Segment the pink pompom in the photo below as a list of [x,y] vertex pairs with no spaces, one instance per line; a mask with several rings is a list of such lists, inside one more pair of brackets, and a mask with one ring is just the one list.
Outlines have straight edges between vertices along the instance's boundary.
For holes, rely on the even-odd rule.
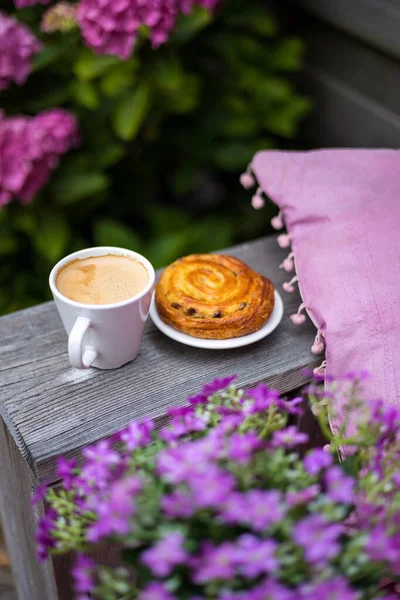
[[294,287],[289,283],[291,282],[284,282],[282,285],[283,288],[286,292],[290,293],[294,292]]
[[322,353],[323,352],[325,348],[325,345],[322,341],[318,343],[314,342],[311,348],[312,353],[317,355]]
[[[313,374],[319,376],[324,376],[325,372],[326,365],[326,361],[324,360],[319,367],[317,367],[313,370]],[[324,448],[325,450],[325,447]]]
[[240,182],[242,186],[246,189],[249,189],[255,185],[255,181],[253,176],[250,173],[246,172],[240,176]]
[[311,348],[312,353],[316,354],[320,354],[324,351],[325,347],[325,345],[323,337],[321,330],[318,330],[313,344]]
[[306,319],[305,315],[303,314],[294,314],[290,316],[290,318],[293,324],[298,325],[300,325],[304,323]]
[[293,261],[291,258],[287,257],[282,263],[280,266],[282,268],[287,272],[289,272],[293,271],[294,266]]
[[260,195],[256,194],[252,197],[252,198],[251,202],[252,206],[255,210],[259,210],[259,209],[263,208],[264,204],[264,200]]
[[277,216],[273,217],[271,220],[271,224],[274,229],[278,230],[283,228],[283,222],[282,217],[280,211]]
[[280,234],[277,239],[278,245],[282,248],[287,248],[289,247],[291,242],[291,238],[290,234]]

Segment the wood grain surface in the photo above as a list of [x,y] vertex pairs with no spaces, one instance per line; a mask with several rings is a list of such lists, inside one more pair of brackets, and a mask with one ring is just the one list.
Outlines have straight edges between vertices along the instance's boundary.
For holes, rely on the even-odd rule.
[[[56,600],[57,595],[51,560],[38,563],[34,534],[41,511],[40,505],[34,508],[30,505],[32,492],[37,482],[2,420],[0,418],[0,454],[1,458],[0,479],[0,517],[14,578],[18,600]],[[8,570],[7,574],[8,586],[4,591],[12,598],[11,577]],[[2,585],[0,579],[0,600]]]
[[171,340],[158,331],[149,319],[140,354],[135,361],[117,370],[103,371],[92,369],[80,371],[70,368],[67,355],[67,338],[54,304],[50,302],[0,318],[0,412],[10,432],[28,464],[40,480],[46,477],[54,480],[55,458],[60,455],[72,456],[77,454],[80,447],[110,435],[133,419],[148,416],[161,419],[169,406],[182,404],[187,396],[199,390],[202,384],[216,377],[238,373],[241,386],[250,386],[263,380],[283,392],[292,390],[307,382],[309,377],[302,372],[306,368],[313,368],[322,360],[309,351],[316,331],[310,320],[300,327],[295,327],[287,317],[297,310],[300,300],[298,293],[288,294],[282,291],[281,284],[292,276],[277,267],[288,252],[278,247],[275,237],[269,237],[224,251],[245,261],[253,268],[269,278],[281,293],[284,301],[285,313],[280,325],[268,338],[247,347],[223,351],[202,350],[185,346]]

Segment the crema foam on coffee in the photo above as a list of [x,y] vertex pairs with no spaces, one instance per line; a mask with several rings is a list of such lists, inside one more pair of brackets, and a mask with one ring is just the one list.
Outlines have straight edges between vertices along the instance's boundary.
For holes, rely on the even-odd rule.
[[56,286],[60,293],[66,297],[79,303],[95,305],[118,303],[134,297],[144,290],[149,282],[149,276],[145,267],[139,262],[129,257],[110,254],[71,261],[61,268],[56,277]]

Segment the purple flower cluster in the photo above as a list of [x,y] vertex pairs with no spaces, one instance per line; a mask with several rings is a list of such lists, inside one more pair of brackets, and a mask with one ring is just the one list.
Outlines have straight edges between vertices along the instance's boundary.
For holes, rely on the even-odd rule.
[[77,18],[86,44],[99,54],[113,54],[125,60],[131,56],[139,29],[142,25],[148,28],[152,46],[156,48],[167,41],[178,16],[182,12],[190,12],[194,4],[199,4],[212,10],[217,4],[217,0],[80,0],[77,13]]
[[0,91],[9,87],[10,83],[14,82],[19,85],[24,84],[31,70],[31,61],[33,56],[41,50],[41,44],[29,30],[26,26],[4,13],[0,12]]
[[306,517],[295,525],[293,531],[293,538],[296,543],[303,548],[306,559],[309,563],[320,567],[325,565],[340,552],[340,546],[338,539],[344,529],[340,523],[330,523],[320,514],[313,514]]
[[7,204],[14,198],[18,198],[24,203],[30,202],[38,191],[46,184],[53,169],[57,167],[60,156],[79,143],[77,121],[73,115],[62,109],[52,109],[31,117],[24,116],[7,118],[0,113],[0,206]]
[[[59,460],[58,475],[64,479],[64,494],[59,505],[56,500],[41,521],[37,534],[40,557],[45,558],[47,550],[67,548],[65,540],[77,534],[77,520],[83,518],[78,543],[90,545],[110,541],[137,553],[137,593],[141,600],[202,600],[210,592],[217,600],[360,600],[364,574],[379,587],[379,568],[388,575],[400,576],[400,555],[399,444],[398,415],[374,403],[371,410],[378,420],[366,429],[374,443],[365,457],[359,480],[348,475],[331,453],[321,449],[311,450],[301,459],[294,448],[307,440],[293,425],[285,426],[289,415],[298,413],[300,400],[284,401],[275,391],[259,386],[244,396],[229,388],[229,393],[217,394],[231,385],[231,377],[204,386],[200,394],[189,399],[189,405],[169,410],[172,423],[157,433],[153,421],[135,422],[112,438],[121,448],[118,452],[109,441],[102,441],[83,450],[83,466],[78,469],[74,461]],[[88,556],[82,555],[73,573],[78,600],[87,600],[97,594],[95,565]],[[356,503],[360,529],[346,527],[340,520],[352,510]],[[69,513],[65,508],[67,498],[73,499]],[[378,593],[364,596],[366,600],[376,600]],[[273,421],[273,426],[266,435],[266,426]],[[64,527],[63,536],[54,535]],[[70,549],[83,549],[71,543]],[[355,576],[348,577],[350,566]]]

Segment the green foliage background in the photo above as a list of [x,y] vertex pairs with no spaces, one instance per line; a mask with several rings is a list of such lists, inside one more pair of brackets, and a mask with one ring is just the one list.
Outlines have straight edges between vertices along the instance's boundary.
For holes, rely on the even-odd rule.
[[180,255],[219,249],[267,233],[272,209],[255,213],[249,203],[249,193],[241,189],[237,178],[257,150],[275,147],[292,147],[299,121],[310,111],[310,102],[298,93],[290,81],[290,73],[300,69],[304,47],[302,40],[280,36],[277,23],[265,7],[264,1],[225,0],[215,16],[202,9],[181,17],[169,42],[157,50],[152,50],[143,30],[131,60],[124,61],[112,56],[97,56],[83,46],[78,30],[48,35],[40,33],[40,19],[45,9],[39,6],[17,11],[17,17],[28,25],[46,44],[35,60],[34,71],[23,88],[13,86],[0,94],[0,105],[8,115],[20,113],[31,114],[60,105],[75,112],[79,119],[83,140],[80,148],[64,157],[49,184],[30,205],[23,206],[16,202],[0,210],[0,314],[50,299],[47,281],[48,273],[55,262],[69,252],[92,245],[117,245],[143,252],[156,267],[167,264]]

